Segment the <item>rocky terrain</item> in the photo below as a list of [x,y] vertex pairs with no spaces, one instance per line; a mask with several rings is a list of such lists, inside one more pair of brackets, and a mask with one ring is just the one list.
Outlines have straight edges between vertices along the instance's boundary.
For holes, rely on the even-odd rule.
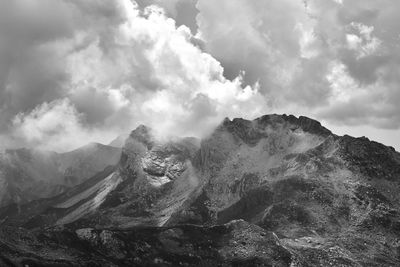
[[59,195],[16,206],[8,206],[0,209],[1,234],[0,239],[0,262],[7,266],[124,266],[374,266],[400,266],[400,154],[390,147],[371,141],[364,137],[337,136],[316,121],[308,118],[283,115],[267,115],[252,121],[241,119],[225,119],[210,136],[200,141],[194,138],[173,138],[167,141],[158,140],[149,128],[142,125],[131,133],[124,144],[119,162]]

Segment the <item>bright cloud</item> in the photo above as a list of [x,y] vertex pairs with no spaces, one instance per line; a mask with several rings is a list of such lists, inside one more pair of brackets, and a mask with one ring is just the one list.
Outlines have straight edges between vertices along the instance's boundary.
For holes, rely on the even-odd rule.
[[[259,93],[257,85],[242,87],[242,79],[240,75],[231,81],[223,76],[223,68],[219,62],[210,55],[202,51],[191,42],[193,35],[187,26],[177,27],[174,20],[166,17],[162,8],[150,6],[140,11],[134,2],[126,0],[104,5],[96,1],[83,3],[72,1],[65,7],[68,17],[61,24],[68,24],[70,16],[78,18],[65,35],[41,39],[25,49],[30,49],[28,57],[36,57],[31,62],[33,66],[22,66],[24,72],[11,66],[10,72],[17,76],[7,76],[6,88],[3,92],[15,105],[16,115],[12,107],[8,108],[11,122],[10,126],[15,138],[29,145],[45,148],[67,149],[74,145],[83,144],[91,138],[98,138],[104,141],[110,139],[110,132],[116,135],[122,132],[131,130],[139,123],[147,124],[157,130],[160,135],[193,135],[200,136],[206,134],[226,116],[240,116],[253,117],[260,114],[266,106],[264,97]],[[24,99],[30,90],[34,90],[34,99]],[[30,89],[32,79],[38,83],[37,89]],[[37,9],[40,1],[30,3]],[[21,90],[21,96],[15,93]]]
[[94,0],[16,0],[0,2],[0,138],[6,142],[64,150],[82,144],[88,140],[105,142],[113,136],[130,130],[140,123],[150,125],[164,135],[205,135],[226,116],[249,118],[271,112],[291,113],[311,116],[333,125],[344,127],[366,126],[384,129],[400,129],[400,55],[399,4],[389,0],[333,0],[329,1],[307,0],[281,0],[259,1],[237,0],[137,0],[100,1]]

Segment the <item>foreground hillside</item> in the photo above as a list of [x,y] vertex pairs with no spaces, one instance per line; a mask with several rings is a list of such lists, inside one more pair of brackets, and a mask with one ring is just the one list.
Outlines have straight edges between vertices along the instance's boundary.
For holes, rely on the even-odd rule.
[[[54,267],[56,256],[64,255],[60,266],[80,264],[86,266],[121,265],[150,265],[173,266],[182,265],[215,266],[223,263],[229,266],[315,266],[400,266],[400,154],[390,147],[362,138],[335,135],[318,122],[308,118],[283,115],[267,115],[252,121],[241,119],[225,119],[210,136],[200,142],[193,138],[177,138],[164,142],[154,137],[151,129],[141,126],[132,132],[125,143],[118,165],[104,170],[81,184],[53,198],[39,200],[14,208],[10,206],[0,210],[0,217],[3,227],[19,226],[35,230],[29,234],[22,229],[13,237],[3,234],[0,239],[8,254],[3,257],[3,262],[46,261]],[[100,256],[107,247],[114,247],[107,252],[113,255]]]

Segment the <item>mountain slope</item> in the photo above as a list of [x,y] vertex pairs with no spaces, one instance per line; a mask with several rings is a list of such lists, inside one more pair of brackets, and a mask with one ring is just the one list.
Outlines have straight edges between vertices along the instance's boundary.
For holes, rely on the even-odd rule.
[[[135,227],[182,227],[176,225],[199,225],[210,232],[214,225],[228,225],[233,220],[247,224],[244,228],[263,229],[286,251],[290,261],[280,262],[281,266],[400,266],[400,196],[400,154],[390,147],[362,138],[335,135],[316,121],[308,118],[274,114],[264,116],[252,121],[241,119],[225,119],[217,129],[199,145],[197,140],[190,138],[177,138],[163,142],[152,136],[152,130],[142,125],[131,133],[124,146],[118,168],[106,170],[76,188],[50,200],[37,213],[31,203],[26,205],[25,210],[33,210],[29,219],[21,219],[23,213],[9,212],[0,211],[0,219],[4,220],[3,225],[21,225],[32,228],[43,226],[66,225],[71,229],[131,229]],[[258,255],[251,258],[262,266]],[[251,235],[246,238],[252,242],[255,237]],[[153,249],[158,246],[152,244],[148,249]],[[185,240],[194,241],[185,236]],[[241,246],[235,243],[235,249]]]
[[282,240],[290,240],[289,243],[299,238],[307,238],[307,242],[314,245],[333,241],[346,253],[357,255],[357,260],[371,266],[377,262],[390,266],[399,264],[399,235],[400,231],[399,200],[398,194],[400,187],[400,154],[390,148],[364,138],[342,137],[332,134],[317,122],[304,117],[270,115],[251,121],[239,119],[225,121],[210,138],[204,140],[197,157],[196,165],[204,179],[208,181],[199,197],[200,201],[193,200],[172,218],[169,224],[186,223],[208,224],[223,223],[236,219],[244,219],[276,233]]
[[0,243],[1,252],[0,261],[1,266],[156,266],[289,266],[292,261],[292,253],[278,242],[273,234],[265,232],[262,228],[249,224],[243,221],[237,221],[222,226],[206,227],[187,225],[165,228],[151,227],[136,229],[119,230],[111,229],[97,230],[90,228],[75,230],[67,228],[59,230],[27,232],[21,229],[16,231],[12,228],[0,229],[0,240],[8,240]]
[[106,167],[110,165],[114,165],[118,163],[121,153],[121,149],[94,143],[88,145],[67,153],[59,153],[29,149],[6,150],[5,152],[0,154],[0,207],[15,203],[25,203],[36,199],[55,196],[65,191],[69,188],[73,186],[81,183]]
[[110,142],[108,145],[109,146],[120,148],[122,148],[124,145],[126,141],[129,137],[129,134],[123,134],[121,135],[120,135]]
[[[126,228],[138,225],[148,225],[161,226],[182,204],[198,186],[199,182],[192,165],[191,160],[198,148],[195,139],[189,138],[180,138],[163,143],[156,139],[152,134],[152,130],[144,126],[140,126],[131,133],[124,146],[118,169],[113,175],[119,179],[118,185],[104,197],[103,201],[96,211],[88,213],[86,217],[81,216],[82,220],[78,222],[87,225],[97,224],[106,227],[121,227]],[[70,214],[60,219],[59,223],[71,223],[75,221],[70,219]],[[97,193],[91,197],[90,201],[99,197]],[[76,206],[77,211],[83,206]]]
[[119,165],[117,169],[109,168],[99,173],[84,183],[79,185],[59,196],[26,204],[16,209],[12,206],[0,209],[0,219],[7,225],[20,225],[27,227],[48,226],[72,223],[79,219],[86,221],[85,225],[117,226],[126,228],[136,225],[153,225],[158,226],[163,225],[172,213],[190,196],[192,191],[197,188],[198,181],[191,163],[191,159],[197,150],[197,140],[192,138],[180,138],[163,143],[153,138],[151,129],[141,126],[132,132],[125,144]]

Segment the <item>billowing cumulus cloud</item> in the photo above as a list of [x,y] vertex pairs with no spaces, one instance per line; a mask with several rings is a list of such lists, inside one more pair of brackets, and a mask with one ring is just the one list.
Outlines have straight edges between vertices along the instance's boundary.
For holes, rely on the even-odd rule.
[[[200,12],[198,16],[199,36],[204,41],[207,51],[220,60],[225,68],[225,75],[231,78],[235,77],[240,71],[245,70],[246,74],[244,78],[249,84],[259,81],[264,94],[269,95],[276,105],[294,98],[315,105],[323,104],[319,101],[327,95],[326,82],[322,75],[313,75],[315,79],[306,79],[313,71],[324,72],[325,55],[321,54],[320,41],[314,36],[313,27],[314,22],[310,17],[303,1],[282,0],[268,1],[225,0],[221,1],[200,0],[197,6]],[[224,10],[224,16],[220,16],[220,10]],[[296,90],[292,89],[296,84]]]
[[[115,135],[129,131],[141,122],[158,129],[160,135],[205,135],[226,116],[249,118],[271,112],[289,113],[312,116],[343,132],[355,133],[363,127],[381,129],[382,136],[390,136],[390,139],[378,139],[399,146],[385,129],[399,130],[400,126],[400,55],[399,4],[389,0],[271,0],[265,1],[231,0],[136,0],[99,1],[95,0],[27,0],[0,1],[0,139],[0,143],[33,146],[49,149],[63,150],[92,141],[107,141]],[[376,139],[380,131],[371,131]]]
[[[382,129],[399,129],[400,125],[399,87],[400,53],[400,31],[397,26],[400,22],[397,14],[400,10],[400,4],[389,0],[375,1],[348,0],[338,1],[334,0],[328,1],[311,0],[303,1],[276,0],[268,1],[224,0],[219,1],[199,0],[197,6],[199,13],[197,18],[199,29],[198,37],[203,40],[206,50],[224,65],[226,77],[235,77],[239,71],[247,71],[244,80],[251,83],[259,80],[261,93],[268,97],[270,108],[284,112],[309,115],[333,125],[347,125],[350,133],[352,126],[365,125]],[[225,10],[222,17],[220,10]]]
[[196,18],[198,11],[196,7],[197,0],[136,0],[136,1],[140,8],[144,8],[151,5],[156,5],[162,7],[166,11],[166,15],[173,18],[176,22],[177,25],[184,25],[190,28],[193,33],[197,32],[197,27]]
[[[70,148],[76,146],[77,140],[88,143],[92,141],[91,138],[98,138],[100,137],[95,135],[100,133],[97,131],[93,131],[83,125],[83,114],[78,113],[73,104],[67,99],[61,99],[59,100],[55,100],[49,103],[46,102],[38,106],[28,114],[19,113],[13,120],[14,132],[13,132],[15,140],[20,140],[27,143],[32,146],[50,150],[57,149]],[[102,131],[101,134],[106,137],[113,138],[106,131]]]
[[[328,74],[330,89],[332,93],[329,105],[316,113],[317,115],[340,124],[355,125],[371,125],[381,128],[399,129],[400,125],[400,108],[398,102],[400,93],[398,76],[400,68],[400,57],[399,42],[400,30],[395,25],[400,22],[396,13],[400,8],[400,4],[389,1],[344,1],[333,8],[315,4],[317,12],[321,13],[330,11],[333,15],[331,19],[327,16],[318,16],[318,33],[331,42],[329,48],[333,53]],[[333,29],[322,27],[329,24],[336,25]]]
[[[254,116],[260,114],[266,105],[263,97],[259,94],[257,82],[250,86],[242,86],[242,79],[240,75],[232,79],[226,79],[223,75],[223,67],[212,56],[202,51],[191,42],[193,36],[189,28],[184,25],[177,27],[174,20],[166,17],[163,9],[152,5],[140,10],[135,2],[124,0],[111,2],[93,1],[30,1],[20,0],[11,5],[9,12],[14,12],[7,21],[13,27],[11,31],[5,26],[1,34],[6,37],[11,33],[16,43],[22,42],[20,47],[11,43],[2,49],[4,55],[11,57],[9,61],[0,61],[7,74],[2,77],[2,131],[11,134],[15,143],[50,149],[62,150],[94,140],[105,141],[115,135],[131,130],[140,123],[152,126],[161,136],[176,135],[204,135],[226,116]],[[28,37],[28,30],[17,27],[11,19],[21,15],[15,23],[29,24],[36,37]],[[60,14],[50,13],[50,7],[59,10]],[[42,22],[52,22],[50,26],[44,26]]]

